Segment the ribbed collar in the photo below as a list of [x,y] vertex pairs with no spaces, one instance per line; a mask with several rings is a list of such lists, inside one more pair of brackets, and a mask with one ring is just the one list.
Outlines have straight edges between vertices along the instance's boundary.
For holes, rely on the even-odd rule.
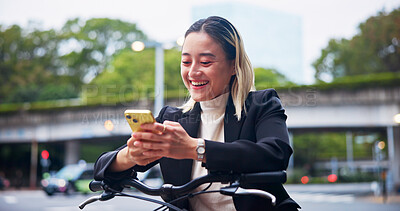
[[228,98],[230,93],[228,92],[227,92],[213,99],[206,101],[201,101],[200,104],[201,108],[203,113],[224,113],[225,111],[226,106]]

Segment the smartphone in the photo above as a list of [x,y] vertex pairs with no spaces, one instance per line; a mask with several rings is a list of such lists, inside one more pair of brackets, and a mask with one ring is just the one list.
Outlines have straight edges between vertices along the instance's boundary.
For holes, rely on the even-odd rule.
[[146,123],[154,123],[155,121],[154,117],[151,112],[150,110],[126,110],[124,113],[126,119],[133,132],[141,131],[140,125]]

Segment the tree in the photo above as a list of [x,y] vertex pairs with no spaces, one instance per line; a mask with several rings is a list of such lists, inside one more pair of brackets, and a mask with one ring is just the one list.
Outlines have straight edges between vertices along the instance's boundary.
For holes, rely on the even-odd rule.
[[258,90],[261,89],[272,88],[279,87],[283,86],[294,85],[294,83],[289,81],[285,76],[274,69],[254,68],[255,80],[255,85]]
[[77,18],[76,19],[70,20],[64,25],[61,31],[61,47],[60,54],[63,67],[68,74],[78,75],[83,82],[90,82],[93,78],[104,70],[109,62],[112,56],[125,48],[129,48],[131,43],[136,40],[146,40],[147,38],[145,34],[137,28],[136,24],[113,19],[103,18],[96,18],[90,19],[85,22]]
[[394,10],[388,14],[384,12],[380,12],[377,16],[370,17],[364,22],[359,25],[359,33],[349,40],[345,39],[331,39],[327,47],[321,51],[321,56],[313,64],[316,71],[315,76],[316,80],[328,81],[345,76],[363,75],[372,73],[393,72],[400,72],[400,8]]
[[146,40],[144,33],[137,29],[136,24],[105,18],[90,19],[85,22],[77,18],[78,19],[68,20],[61,30],[57,31],[53,29],[49,30],[41,30],[31,25],[24,29],[16,25],[6,28],[0,27],[0,103],[11,102],[29,102],[41,100],[49,100],[78,97],[82,84],[89,81],[104,70],[110,62],[110,58],[122,50],[130,47],[130,43],[135,40]]
[[0,82],[0,103],[7,102],[13,102],[34,101],[40,94],[40,88],[48,84],[52,84],[56,85],[63,83],[73,82],[75,80],[69,76],[61,76],[57,74],[57,48],[59,40],[57,34],[54,30],[43,31],[33,28],[29,28],[25,30],[16,25],[14,25],[4,30],[0,25],[0,69],[1,73]]
[[[154,94],[155,62],[155,49],[146,49],[140,52],[135,52],[129,49],[125,49],[113,57],[107,69],[96,77],[84,90],[83,97],[89,102],[94,101],[98,102],[100,100],[103,104],[118,102],[125,102],[130,101],[133,99],[152,98]],[[180,74],[180,51],[176,49],[172,49],[168,50],[165,50],[164,63],[165,72],[164,77],[165,89],[168,91],[185,93],[183,83]]]

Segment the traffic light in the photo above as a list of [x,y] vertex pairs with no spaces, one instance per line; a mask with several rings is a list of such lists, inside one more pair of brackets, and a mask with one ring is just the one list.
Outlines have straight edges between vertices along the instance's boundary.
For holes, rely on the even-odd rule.
[[41,153],[41,157],[46,160],[49,158],[49,152],[47,150],[43,150]]
[[49,158],[49,152],[46,150],[42,150],[41,154],[41,158],[40,163],[43,168],[42,167],[42,172],[48,172],[50,164],[51,164],[51,162]]

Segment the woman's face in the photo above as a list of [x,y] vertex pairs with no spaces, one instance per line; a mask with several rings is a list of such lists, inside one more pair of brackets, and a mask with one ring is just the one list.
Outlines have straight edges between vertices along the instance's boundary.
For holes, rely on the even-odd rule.
[[181,74],[183,81],[191,96],[196,102],[210,100],[220,95],[229,91],[229,84],[231,76],[234,75],[234,60],[227,60],[226,55],[221,46],[216,42],[205,32],[191,32],[186,38],[182,49],[181,70]]

